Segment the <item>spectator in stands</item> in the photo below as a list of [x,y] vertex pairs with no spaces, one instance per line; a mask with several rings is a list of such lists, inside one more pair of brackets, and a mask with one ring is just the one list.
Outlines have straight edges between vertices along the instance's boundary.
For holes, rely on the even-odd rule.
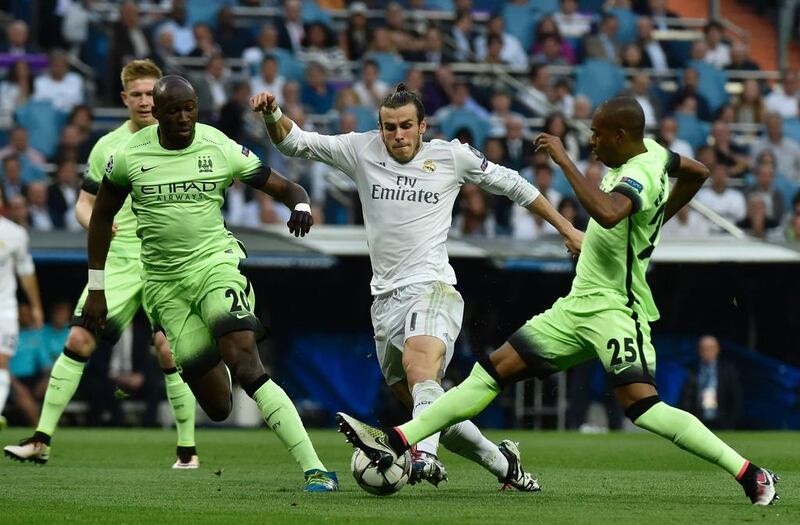
[[254,190],[249,186],[236,179],[226,192],[225,201],[225,205],[223,209],[226,224],[233,226],[244,226],[254,228],[261,226],[261,207],[260,202],[256,199]]
[[157,46],[162,44],[160,36],[163,32],[168,32],[172,34],[174,51],[179,55],[187,56],[196,46],[193,30],[188,21],[185,0],[172,0],[172,8],[165,22],[161,23],[156,29],[154,33],[154,38]]
[[[711,186],[702,188],[697,194],[696,199],[721,216],[734,224],[740,222],[746,217],[747,209],[745,198],[741,192],[728,186],[729,178],[729,168],[723,164],[716,164],[711,170]],[[719,232],[723,231],[718,226],[712,225],[712,231]]]
[[28,101],[33,92],[33,76],[27,62],[23,60],[17,60],[12,65],[6,78],[0,82],[0,114],[4,114],[13,115],[14,110]]
[[615,63],[619,63],[620,49],[620,45],[617,38],[617,34],[619,27],[619,23],[616,17],[609,13],[605,13],[602,17],[597,33],[587,35],[583,40],[584,55],[588,58],[603,59]]
[[264,56],[261,62],[258,75],[254,76],[250,79],[250,93],[255,94],[265,92],[269,92],[274,94],[276,98],[276,103],[283,105],[283,89],[287,79],[280,74],[279,63],[276,57],[268,54]]
[[60,163],[57,168],[54,182],[47,187],[47,206],[52,224],[55,229],[79,230],[80,226],[75,217],[75,206],[80,187],[77,165],[73,160],[65,160]]
[[[545,234],[559,233],[552,226],[538,216],[519,206],[511,206],[511,224],[512,238],[520,240],[533,240]],[[554,207],[558,207],[563,195],[551,187],[553,175],[551,166],[547,164],[528,165],[519,174],[533,184],[550,203]]]
[[495,221],[490,209],[486,193],[474,184],[465,184],[461,188],[455,216],[450,231],[450,235],[456,238],[493,238],[495,234]]
[[401,54],[403,58],[407,58],[407,54],[423,50],[423,43],[418,34],[411,29],[406,17],[405,9],[399,4],[395,2],[389,2],[385,9],[385,26],[392,47]]
[[591,31],[592,19],[591,15],[578,12],[579,2],[576,0],[561,0],[559,10],[552,15],[560,33],[564,38],[578,41]]
[[219,119],[216,127],[230,138],[243,145],[258,144],[265,139],[264,129],[259,116],[250,110],[248,102],[252,93],[249,82],[244,81],[233,82],[230,98],[221,109]]
[[471,13],[469,11],[461,13],[457,16],[451,29],[451,36],[455,44],[454,59],[459,62],[467,62],[472,61],[475,54],[474,42],[476,38],[476,34],[473,28],[473,18]]
[[490,115],[487,110],[475,101],[471,94],[469,84],[463,81],[457,81],[453,88],[450,104],[438,110],[434,115],[440,122],[446,119],[456,112],[465,111],[473,113],[477,118],[488,121]]
[[578,229],[584,231],[586,230],[588,223],[588,219],[581,213],[581,209],[578,202],[575,198],[568,196],[561,198],[556,210],[569,221],[574,226]]
[[[441,30],[435,26],[431,26],[427,28],[424,37],[424,48],[418,51],[406,53],[405,57],[408,61],[415,62],[425,62],[439,66],[456,61],[453,53],[449,48],[445,46],[444,37]],[[500,45],[502,48],[502,40]]]
[[647,4],[646,8],[640,10],[641,14],[648,16],[653,20],[654,26],[660,30],[664,30],[668,29],[666,21],[667,18],[678,18],[679,14],[666,8],[666,0],[647,0]]
[[498,89],[492,93],[491,100],[491,112],[489,117],[490,125],[489,137],[504,137],[506,134],[506,124],[508,119],[512,117],[523,118],[522,115],[511,110],[512,102],[511,94],[507,91],[502,89]]
[[669,69],[668,57],[660,42],[653,38],[653,22],[651,18],[647,16],[640,16],[637,20],[637,35],[638,43],[643,52],[643,56],[642,67],[652,68],[660,73]]
[[30,229],[30,219],[29,217],[27,201],[23,194],[11,196],[6,198],[6,208],[7,218],[26,229]]
[[305,63],[316,62],[324,66],[329,76],[333,76],[339,79],[350,79],[352,75],[350,69],[348,61],[342,49],[337,46],[335,36],[329,28],[320,22],[313,22],[306,25],[305,35],[301,43],[301,49],[296,52],[296,56]]
[[730,45],[723,41],[724,33],[724,28],[719,22],[712,20],[706,25],[704,29],[706,48],[707,48],[704,60],[720,69],[725,69],[731,62],[731,49]]
[[256,40],[256,45],[246,48],[242,55],[242,59],[249,65],[251,74],[255,76],[258,72],[264,58],[269,55],[276,56],[278,53],[287,52],[277,46],[278,37],[278,33],[274,26],[270,24],[264,24],[261,28]]
[[192,57],[201,57],[207,59],[218,54],[224,54],[220,46],[215,39],[214,34],[210,26],[204,23],[198,23],[193,26],[193,32],[195,44],[194,49],[188,54]]
[[133,1],[125,1],[120,4],[119,11],[119,20],[112,25],[111,38],[109,46],[108,65],[108,76],[111,80],[111,91],[115,94],[122,90],[119,74],[125,62],[134,59],[141,59],[151,55],[150,39],[152,38],[148,31],[141,26],[139,9],[137,3]]
[[735,429],[742,402],[742,390],[737,369],[734,365],[720,359],[720,344],[716,337],[705,334],[698,342],[697,346],[699,361],[697,368],[691,372],[682,389],[680,407],[698,417],[708,428],[716,430]]
[[235,25],[235,18],[230,6],[225,5],[220,8],[217,14],[215,36],[222,50],[222,54],[227,57],[237,57],[241,56],[245,49],[252,44],[252,39],[250,31],[243,30]]
[[230,73],[226,66],[224,57],[220,55],[214,55],[208,59],[204,73],[192,75],[192,83],[197,94],[200,120],[207,123],[213,122],[218,118],[219,112],[228,99],[228,86]]
[[47,186],[42,182],[32,182],[26,186],[26,195],[28,202],[28,211],[31,228],[37,231],[52,231],[54,227],[47,205]]
[[572,118],[579,120],[588,121],[592,119],[592,104],[588,97],[584,95],[577,95],[574,97]]
[[775,173],[772,165],[765,163],[755,165],[755,171],[754,182],[746,191],[747,197],[758,195],[764,204],[764,210],[768,224],[773,224],[776,226],[782,223],[785,209],[785,197],[774,185]]
[[744,80],[743,91],[734,105],[735,115],[736,122],[753,124],[756,123],[760,124],[764,122],[766,113],[766,109],[758,82],[754,79]]
[[[508,116],[506,123],[507,132],[504,138],[503,143],[506,154],[506,161],[505,166],[518,171],[531,162],[535,148],[533,144],[532,139],[527,136],[524,120],[518,116]],[[548,123],[555,118],[555,113],[547,118]]]
[[[502,38],[497,35],[489,35],[487,38],[487,43],[486,54],[482,61],[483,64],[505,66],[509,65],[502,59]],[[491,77],[494,73],[490,73],[487,75],[477,75],[472,78],[474,79],[481,79]]]
[[542,131],[549,134],[557,137],[561,140],[564,147],[571,159],[581,159],[579,144],[574,134],[569,128],[563,115],[557,112],[552,112],[546,118]]
[[696,106],[696,116],[703,121],[711,121],[713,118],[713,113],[707,99],[698,91],[699,83],[699,74],[697,70],[693,68],[685,68],[683,75],[682,87],[673,95],[671,108],[672,112],[677,111],[679,106],[689,97],[695,98]]
[[[407,72],[405,82],[407,91],[413,92],[422,99],[425,80],[423,72],[419,69],[411,67]],[[427,100],[426,105],[427,107]]]
[[661,232],[662,238],[683,239],[701,237],[708,235],[710,228],[710,223],[706,220],[698,213],[691,209],[688,204],[680,209],[673,218],[662,226]]
[[713,147],[717,162],[725,165],[729,168],[731,176],[736,177],[744,175],[750,169],[750,163],[746,148],[731,140],[730,126],[721,120],[718,120],[712,125],[711,130],[710,142]]
[[56,50],[50,53],[48,71],[35,78],[33,100],[49,101],[56,108],[65,112],[71,111],[74,106],[84,102],[84,89],[83,78],[77,73],[69,71],[68,56],[61,51]]
[[717,164],[716,157],[714,150],[709,144],[704,144],[697,148],[695,155],[696,155],[695,159],[699,162],[707,167],[709,171],[713,171],[714,166]]
[[726,68],[727,70],[746,71],[759,71],[760,69],[759,65],[750,57],[750,51],[746,42],[742,41],[734,41],[731,46],[730,53],[730,62]]
[[502,50],[500,56],[503,62],[512,66],[523,67],[528,67],[528,59],[522,45],[518,39],[509,33],[505,32],[505,23],[502,15],[498,13],[492,16],[487,23],[486,29],[487,31],[486,35],[481,35],[476,38],[474,42],[475,51],[479,60],[483,60],[487,54],[487,37],[492,34],[500,36],[502,40]]
[[22,166],[18,155],[8,155],[2,158],[2,187],[3,195],[8,199],[20,195],[24,195],[24,185],[22,175]]
[[752,236],[759,239],[766,239],[771,232],[768,230],[775,228],[778,224],[770,221],[766,211],[766,206],[764,201],[760,195],[756,194],[751,194],[747,200],[747,208],[746,217],[736,225]]
[[284,84],[283,91],[283,104],[293,106],[302,105],[301,96],[302,88],[300,83],[296,81],[288,81]]
[[186,73],[181,65],[177,62],[178,54],[175,49],[174,40],[174,36],[171,30],[165,30],[159,32],[156,39],[156,43],[153,49],[152,54],[149,58],[161,69],[164,75],[171,74],[175,74],[186,75]]
[[42,172],[46,167],[46,156],[28,144],[28,131],[24,128],[19,126],[12,129],[9,136],[9,143],[0,150],[0,160],[12,154],[18,157],[21,163],[23,172],[22,173],[23,181],[37,179],[42,176]]
[[369,44],[370,32],[367,15],[368,8],[364,2],[352,2],[348,8],[348,20],[345,30],[339,34],[339,44],[349,61],[357,61],[362,57],[368,48]]
[[788,69],[783,72],[780,85],[775,85],[772,90],[766,97],[764,102],[768,112],[773,113],[777,113],[784,118],[791,118],[798,117],[798,97],[800,97],[800,77],[797,71],[792,69]]
[[771,152],[776,160],[776,164],[777,171],[789,179],[796,182],[800,182],[800,145],[792,139],[783,135],[783,122],[781,116],[776,113],[769,113],[766,118],[766,136],[751,148],[751,158],[756,159],[761,152],[767,150]]
[[380,66],[375,60],[368,59],[363,62],[362,66],[360,79],[353,84],[353,88],[361,102],[364,106],[377,111],[378,107],[382,104],[390,89],[386,82],[380,80]]
[[636,73],[631,78],[629,95],[635,98],[642,108],[645,120],[645,126],[649,128],[657,125],[660,112],[660,103],[657,97],[653,96],[651,88],[650,76],[644,73]]
[[29,29],[27,23],[22,20],[14,20],[6,26],[6,41],[0,44],[0,53],[12,55],[25,55],[35,53],[35,48],[29,41]]
[[300,0],[287,0],[284,4],[282,19],[277,23],[276,27],[278,34],[278,46],[281,48],[293,53],[300,50],[305,33],[304,23],[302,17],[302,6]]
[[565,66],[570,64],[569,60],[562,54],[562,43],[557,35],[549,34],[541,38],[539,45],[539,50],[532,58],[530,62],[550,65]]
[[576,60],[575,50],[569,39],[563,36],[558,25],[552,16],[543,16],[537,23],[535,31],[535,38],[533,43],[532,52],[534,55],[542,51],[544,40],[552,36],[556,38],[559,44],[558,56],[562,58],[569,64],[574,64]]
[[637,69],[646,67],[644,60],[644,55],[642,50],[637,43],[628,43],[623,46],[621,50],[621,66],[625,68],[632,68]]
[[456,78],[452,71],[449,67],[445,66],[437,69],[434,73],[432,81],[425,82],[423,89],[423,99],[426,111],[428,115],[433,115],[440,109],[449,103],[456,84]]
[[67,124],[76,126],[78,128],[82,141],[88,141],[90,149],[99,138],[101,134],[93,130],[94,116],[90,107],[86,104],[82,104],[74,107],[67,120]]
[[331,110],[333,106],[334,95],[335,95],[333,86],[327,81],[327,74],[324,68],[318,63],[312,62],[306,66],[306,81],[303,85],[301,91],[301,102],[312,114],[324,114]]
[[51,160],[55,163],[59,163],[67,161],[76,163],[85,164],[87,160],[93,144],[88,141],[89,135],[84,135],[78,126],[72,124],[68,124],[62,128],[58,146]]
[[530,84],[520,94],[520,98],[533,112],[536,116],[545,116],[549,114],[551,110],[551,105],[550,100],[552,89],[549,72],[547,66],[542,64],[534,64],[530,69],[528,77]]

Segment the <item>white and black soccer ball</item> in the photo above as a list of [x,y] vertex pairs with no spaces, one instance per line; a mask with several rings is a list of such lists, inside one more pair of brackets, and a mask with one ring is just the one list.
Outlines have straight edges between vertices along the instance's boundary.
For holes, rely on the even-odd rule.
[[408,450],[401,456],[387,469],[381,470],[371,462],[370,458],[360,449],[355,449],[351,459],[351,470],[356,481],[361,488],[372,494],[380,496],[387,496],[398,492],[408,481],[411,471],[412,460]]

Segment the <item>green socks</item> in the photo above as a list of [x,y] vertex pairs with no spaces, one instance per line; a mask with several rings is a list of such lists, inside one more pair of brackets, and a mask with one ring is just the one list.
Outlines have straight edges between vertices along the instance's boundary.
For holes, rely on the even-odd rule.
[[53,434],[63,411],[74,395],[79,385],[86,363],[88,359],[84,358],[65,348],[63,353],[58,357],[52,368],[50,377],[42,408],[39,424],[36,430],[49,436]]
[[716,436],[693,415],[684,411],[672,407],[659,401],[633,421],[636,425],[661,436],[671,441],[679,447],[695,455],[724,469],[734,476],[738,475],[746,463],[745,459]]
[[482,366],[476,363],[473,368],[470,376],[457,386],[446,392],[429,407],[413,419],[397,428],[402,434],[410,445],[417,443],[427,437],[456,423],[470,419],[484,410],[501,391],[501,387]]
[[323,471],[328,471],[319,459],[294,405],[284,390],[271,379],[269,379],[255,391],[252,395],[269,427],[273,430],[301,467],[304,472],[316,469]]
[[177,447],[195,447],[195,410],[196,400],[190,388],[182,379],[175,368],[163,370],[165,377],[166,391],[172,412],[176,422],[177,432]]

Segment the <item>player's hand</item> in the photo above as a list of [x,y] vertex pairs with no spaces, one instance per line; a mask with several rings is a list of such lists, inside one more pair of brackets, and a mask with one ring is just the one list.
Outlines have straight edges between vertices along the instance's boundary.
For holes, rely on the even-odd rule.
[[304,237],[309,231],[314,222],[312,214],[306,211],[298,210],[293,210],[287,224],[289,231],[297,237]]
[[560,138],[546,133],[541,133],[533,140],[537,151],[543,151],[549,155],[555,163],[561,165],[561,164],[569,161],[569,158]]
[[41,307],[31,307],[32,323],[32,328],[37,329],[42,327],[44,323],[44,315]]
[[98,337],[102,334],[106,326],[107,308],[104,290],[90,290],[84,305],[82,316],[85,328]]
[[573,257],[577,257],[581,253],[582,244],[584,233],[576,228],[573,227],[571,230],[564,235],[564,242],[569,252]]
[[263,92],[250,98],[249,103],[252,111],[266,114],[271,113],[277,109],[276,98],[272,93],[267,92]]

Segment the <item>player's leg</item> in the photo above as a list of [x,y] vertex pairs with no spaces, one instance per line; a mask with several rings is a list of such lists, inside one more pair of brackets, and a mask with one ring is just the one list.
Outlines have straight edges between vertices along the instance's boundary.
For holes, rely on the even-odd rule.
[[4,334],[0,333],[0,339],[4,339],[8,336],[9,342],[0,341],[0,430],[6,427],[6,418],[2,415],[11,389],[11,377],[8,366],[12,353],[3,347],[11,347],[12,351],[16,349],[16,342],[11,346],[11,337]]
[[306,478],[306,491],[323,492],[338,490],[338,481],[334,472],[328,472],[319,459],[294,405],[283,389],[266,373],[258,353],[257,340],[266,336],[266,330],[253,312],[255,297],[250,283],[232,263],[215,266],[205,280],[207,290],[201,290],[199,309],[216,341],[221,356],[247,394],[255,400],[265,420],[301,467]]
[[161,330],[155,329],[153,336],[153,343],[158,361],[165,378],[166,394],[176,423],[177,433],[177,459],[172,468],[177,469],[195,469],[199,467],[199,459],[197,453],[195,439],[195,410],[196,400],[190,388],[180,376],[165,335]]

